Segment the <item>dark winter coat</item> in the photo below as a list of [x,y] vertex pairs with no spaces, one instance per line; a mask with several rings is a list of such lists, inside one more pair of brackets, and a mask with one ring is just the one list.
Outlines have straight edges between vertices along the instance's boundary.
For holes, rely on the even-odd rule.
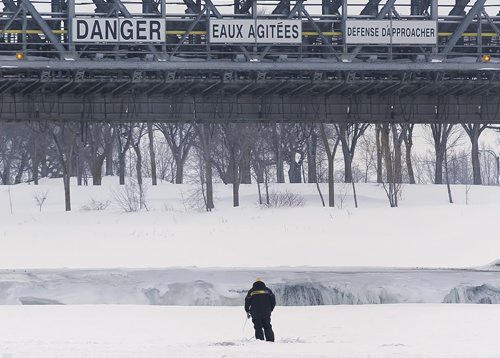
[[249,290],[247,295],[245,299],[245,311],[250,312],[252,316],[270,316],[276,304],[275,296],[271,290],[267,288],[264,282],[260,281],[256,281],[253,285],[252,289]]

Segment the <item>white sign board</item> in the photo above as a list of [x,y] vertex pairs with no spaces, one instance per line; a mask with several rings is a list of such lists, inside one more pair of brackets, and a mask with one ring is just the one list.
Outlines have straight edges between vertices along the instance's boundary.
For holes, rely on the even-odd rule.
[[72,38],[73,42],[164,42],[166,38],[165,25],[165,20],[161,19],[145,18],[141,19],[133,18],[73,18],[72,23]]
[[302,24],[300,20],[278,20],[256,19],[242,19],[238,20],[220,19],[215,19],[210,21],[209,40],[212,43],[301,43]]
[[435,45],[437,42],[437,22],[429,20],[346,20],[345,27],[345,44],[393,44],[402,45],[406,44],[423,45]]

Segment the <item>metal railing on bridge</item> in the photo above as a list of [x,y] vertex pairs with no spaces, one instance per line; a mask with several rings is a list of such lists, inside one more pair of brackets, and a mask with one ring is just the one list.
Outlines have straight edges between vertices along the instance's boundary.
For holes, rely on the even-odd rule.
[[[348,62],[424,62],[461,61],[465,62],[500,61],[500,4],[495,0],[458,0],[454,3],[444,0],[388,0],[384,2],[377,0],[358,2],[347,0],[320,0],[314,1],[293,0],[259,1],[237,0],[233,2],[204,0],[150,0],[132,1],[110,0],[19,0],[3,0],[4,8],[0,15],[0,61],[59,59],[70,61],[106,60],[121,61],[215,61],[248,62],[296,62],[325,61]],[[256,30],[258,26],[277,33],[245,38],[244,33],[241,38],[230,31],[246,31],[247,25]],[[131,38],[119,37],[121,31],[137,32]],[[158,34],[158,38],[146,38],[152,34]],[[223,38],[214,38],[224,32]],[[279,28],[283,39],[279,38]]]

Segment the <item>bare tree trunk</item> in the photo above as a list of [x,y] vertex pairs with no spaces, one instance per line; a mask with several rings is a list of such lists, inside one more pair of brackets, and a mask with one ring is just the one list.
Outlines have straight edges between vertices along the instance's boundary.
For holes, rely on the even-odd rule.
[[266,199],[266,203],[269,207],[270,203],[269,188],[268,171],[266,167],[264,170],[264,181],[265,185]]
[[388,188],[386,190],[389,199],[390,207],[397,207],[397,197],[395,189],[395,180],[393,168],[393,162],[391,150],[390,145],[390,136],[392,125],[384,122],[381,135],[381,145],[384,157],[385,167],[386,167],[387,183]]
[[119,154],[119,183],[120,185],[124,185],[125,184],[125,180],[126,162],[126,152],[124,152]]
[[83,184],[83,174],[84,162],[83,158],[84,156],[83,151],[84,151],[83,147],[85,146],[81,145],[80,145],[78,149],[78,153],[76,156],[76,169],[77,181],[77,185],[80,186]]
[[476,185],[482,185],[481,169],[480,167],[479,150],[478,136],[474,136],[471,140],[472,147],[471,150],[471,158],[473,174],[473,184]]
[[117,134],[116,131],[112,131],[111,125],[107,125],[105,131],[105,140],[108,142],[105,163],[106,163],[105,170],[105,175],[107,176],[111,176],[114,174],[113,169],[113,154],[115,139]]
[[317,144],[318,138],[314,128],[307,142],[307,149],[308,171],[308,183],[318,183],[316,156],[317,156]]
[[354,198],[355,208],[358,208],[357,194],[356,190],[355,183],[354,181],[350,182],[352,183],[353,196]]
[[71,178],[73,162],[73,155],[76,149],[76,130],[70,128],[72,123],[61,123],[51,130],[51,134],[54,141],[62,170],[64,187],[65,205],[65,211],[71,211],[70,179]]
[[402,181],[402,140],[403,136],[402,133],[398,133],[397,127],[395,124],[391,124],[391,128],[393,137],[394,157],[394,173],[393,171],[394,179],[393,183],[401,183]]
[[139,145],[134,145],[133,148],[136,154],[136,168],[137,184],[140,186],[142,186],[143,182],[142,173],[142,155],[141,150]]
[[409,182],[410,184],[414,184],[416,183],[413,168],[411,154],[411,144],[410,146],[406,145],[406,161],[408,174],[409,178]]
[[259,197],[259,205],[262,205],[262,197],[260,183],[257,179],[258,199]]
[[448,141],[451,132],[454,125],[452,124],[432,123],[434,124],[430,124],[432,134],[434,143],[435,155],[436,159],[435,166],[435,171],[434,184],[443,184],[443,164]]
[[339,136],[342,148],[343,157],[344,161],[344,182],[349,183],[353,181],[352,170],[352,159],[348,142],[347,133],[347,129],[345,124],[338,125],[339,131]]
[[375,133],[376,137],[376,141],[377,163],[377,183],[382,183],[383,181],[383,159],[381,141],[381,134],[382,128],[380,124],[377,124]]
[[472,148],[471,149],[471,157],[473,173],[473,185],[481,185],[482,183],[480,163],[479,156],[479,137],[483,131],[483,130],[487,128],[487,124],[462,124],[463,127],[468,135],[470,139]]
[[132,136],[132,125],[117,124],[115,128],[116,137],[115,135],[116,143],[116,147],[118,154],[118,158],[119,166],[118,170],[119,174],[119,185],[125,185],[126,163],[126,156],[128,151],[130,147]]
[[446,149],[444,154],[445,168],[445,173],[447,189],[449,201],[450,204],[454,203],[453,202],[452,194],[449,180],[448,167],[447,155],[447,151]]
[[46,178],[48,175],[47,155],[45,152],[41,158],[42,158],[40,165],[41,166],[40,171],[40,177],[42,178]]
[[182,184],[183,182],[184,167],[184,163],[182,159],[179,155],[175,156],[174,155],[174,159],[176,164],[175,183],[176,184]]
[[202,150],[203,158],[205,163],[206,191],[206,210],[211,212],[214,208],[213,191],[213,176],[212,171],[211,148],[211,144],[212,140],[210,132],[210,124],[204,123],[196,126]]
[[335,205],[335,201],[334,192],[335,194],[334,187],[334,158],[332,155],[328,155],[328,178],[329,198],[329,207],[334,207]]
[[18,184],[21,183],[24,172],[28,164],[28,153],[25,151],[22,152],[21,157],[17,172],[17,173],[14,180],[14,184]]
[[443,168],[444,158],[446,150],[442,150],[441,148],[437,148],[436,151],[435,175],[435,179],[434,183],[437,184],[442,184],[443,182]]
[[322,203],[322,206],[325,207],[325,203],[322,192],[321,193],[321,189],[319,185],[318,181],[316,181],[316,187]]
[[280,150],[278,150],[276,154],[277,159],[276,162],[276,167],[277,183],[285,183],[284,166],[284,161],[282,157],[282,151]]
[[65,202],[65,211],[71,211],[71,202],[70,183],[70,178],[69,174],[65,172],[63,175],[64,190]]
[[239,167],[240,175],[242,184],[251,184],[251,171],[250,158],[251,152],[250,148],[246,148],[242,153],[242,155]]
[[93,184],[94,186],[98,186],[102,185],[102,168],[104,161],[104,156],[95,159],[92,164],[92,178]]
[[290,184],[291,183],[301,183],[302,181],[302,177],[301,173],[302,165],[303,162],[302,155],[298,162],[296,161],[295,157],[296,153],[294,153],[294,157],[289,161],[289,168],[288,175]]
[[205,154],[206,156],[205,160],[206,180],[206,193],[207,207],[207,211],[210,211],[214,209],[213,190],[213,182],[212,167],[210,155],[210,151]]
[[109,149],[106,156],[105,175],[107,176],[111,176],[114,174],[113,169],[113,145],[110,145]]
[[34,185],[38,185],[39,183],[39,161],[37,153],[35,152],[33,157],[32,160],[32,172]]
[[[285,183],[284,166],[284,161],[282,143],[281,133],[283,129],[281,124],[274,123],[273,128],[273,137],[275,153],[276,161],[276,175],[277,183]],[[277,130],[277,126],[281,126],[280,131]]]
[[322,122],[320,125],[320,130],[323,143],[327,155],[328,163],[328,180],[329,198],[328,203],[329,201],[329,207],[335,207],[334,188],[334,162],[336,151],[338,146],[339,140],[338,135],[334,142],[333,149],[330,145],[327,134],[325,128],[325,126]]
[[38,143],[39,141],[37,137],[38,135],[36,132],[33,136],[32,145],[31,161],[32,173],[32,178],[35,186],[39,184],[39,172],[40,158],[40,154],[38,148]]
[[232,182],[233,190],[233,207],[238,207],[239,205],[239,174],[238,165],[235,157],[235,153],[231,153],[230,158],[231,164],[233,168],[233,184]]
[[408,175],[410,184],[415,184],[416,182],[412,163],[412,159],[411,152],[413,145],[413,132],[414,124],[404,124],[403,129],[405,132],[403,138],[405,145],[405,156]]
[[149,149],[151,168],[152,184],[153,186],[157,185],[157,177],[156,158],[154,148],[154,138],[153,127],[151,122],[148,122],[147,125],[149,144]]

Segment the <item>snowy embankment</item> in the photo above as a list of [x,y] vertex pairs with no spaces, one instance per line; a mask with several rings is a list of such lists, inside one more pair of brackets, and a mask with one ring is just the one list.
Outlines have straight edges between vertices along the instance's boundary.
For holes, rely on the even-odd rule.
[[241,306],[250,284],[257,277],[264,277],[269,287],[275,292],[279,306],[337,305],[342,304],[432,303],[500,303],[500,271],[493,271],[497,267],[493,266],[479,270],[378,269],[358,268],[314,269],[309,268],[253,269],[178,269],[134,270],[130,269],[72,270],[0,270],[0,304],[22,305],[43,304],[122,304],[167,305],[229,306]]
[[[382,267],[477,267],[500,258],[500,187],[469,187],[467,206],[465,186],[453,186],[455,204],[447,204],[446,186],[426,185],[405,185],[399,209],[389,208],[383,188],[374,184],[357,185],[359,208],[354,210],[350,185],[336,185],[338,209],[323,208],[314,185],[273,185],[272,190],[282,191],[286,190],[303,195],[306,201],[305,207],[272,209],[258,207],[256,185],[241,185],[241,208],[231,208],[231,186],[215,185],[215,211],[210,213],[188,209],[182,199],[188,196],[194,186],[165,184],[147,188],[148,212],[123,213],[114,202],[112,192],[119,190],[116,178],[105,178],[103,187],[72,187],[73,212],[65,213],[61,180],[44,180],[39,187],[26,184],[0,188],[0,268],[11,269],[44,268],[156,268],[193,266],[200,267],[272,267],[317,266],[328,267],[351,266]],[[105,211],[87,211],[81,210],[91,199],[112,202]],[[40,213],[33,196],[48,190],[47,200]],[[327,187],[323,185],[323,194],[327,195]]]
[[77,358],[84,357],[254,357],[442,357],[498,357],[499,347],[497,330],[500,305],[451,305],[409,304],[405,305],[386,305],[299,307],[279,307],[273,315],[273,325],[276,335],[276,343],[257,342],[252,338],[253,332],[250,321],[245,324],[245,316],[241,308],[231,307],[168,307],[99,305],[95,306],[0,306],[0,356],[5,358],[28,357],[46,358],[69,357]]

